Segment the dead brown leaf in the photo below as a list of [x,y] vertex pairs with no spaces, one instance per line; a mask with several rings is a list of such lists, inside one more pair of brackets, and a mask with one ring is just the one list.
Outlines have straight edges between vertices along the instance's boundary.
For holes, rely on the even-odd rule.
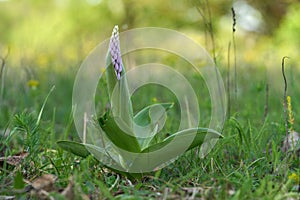
[[32,189],[31,190],[31,196],[34,196],[38,198],[39,199],[54,199],[48,193],[55,190],[54,184],[57,178],[55,175],[49,174],[45,174],[35,179],[34,180],[31,184]]
[[292,132],[287,135],[289,136],[286,136],[283,143],[282,150],[283,152],[292,151],[296,151],[300,157],[300,148],[299,144],[300,140],[300,134],[295,131]]
[[1,196],[0,194],[0,200],[14,200],[15,198],[15,196]]
[[2,166],[5,161],[7,163],[14,166],[18,166],[28,155],[28,153],[27,152],[23,152],[12,156],[4,157],[0,157],[0,166]]
[[31,184],[34,189],[38,191],[40,190],[44,190],[48,192],[53,190],[54,188],[54,184],[57,178],[55,175],[49,174],[45,174],[35,179],[32,184]]
[[73,175],[70,179],[70,181],[67,187],[63,190],[61,194],[67,199],[74,199],[75,195],[74,190],[74,180]]

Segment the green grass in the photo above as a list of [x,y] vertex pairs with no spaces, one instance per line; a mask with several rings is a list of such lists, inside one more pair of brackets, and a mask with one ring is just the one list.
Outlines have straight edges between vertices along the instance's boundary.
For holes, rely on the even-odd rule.
[[[182,199],[190,197],[209,199],[285,199],[289,197],[296,199],[300,197],[299,190],[299,182],[289,177],[293,173],[300,177],[300,159],[293,153],[288,154],[281,152],[282,142],[285,135],[282,101],[282,89],[270,86],[269,112],[267,118],[263,119],[265,98],[264,86],[266,82],[262,72],[261,68],[251,68],[240,73],[238,82],[239,88],[238,101],[239,109],[231,111],[232,115],[225,122],[223,132],[224,138],[219,140],[214,149],[203,159],[199,159],[197,148],[186,153],[173,163],[158,171],[144,175],[141,180],[131,180],[106,168],[93,157],[81,158],[64,151],[57,146],[56,141],[64,139],[79,141],[72,119],[72,110],[71,103],[72,87],[76,70],[72,68],[67,76],[58,73],[40,70],[38,74],[40,84],[35,91],[26,86],[27,78],[16,82],[11,80],[11,75],[7,75],[5,89],[4,101],[0,103],[0,144],[0,158],[22,152],[29,152],[28,156],[17,166],[13,166],[5,162],[0,162],[0,196],[14,196],[18,199],[33,198],[39,198],[26,190],[28,183],[24,183],[24,188],[18,191],[15,182],[19,181],[19,173],[23,179],[31,182],[43,174],[51,174],[56,175],[55,188],[49,195],[56,199],[65,199],[60,193],[69,183],[72,176],[74,180],[73,192],[78,199],[89,197],[95,199]],[[166,102],[175,98],[171,93],[155,86],[141,88],[132,98],[138,109],[152,103],[154,96],[159,101]],[[197,90],[201,93],[200,105],[202,118],[201,124],[207,125],[210,112],[210,102],[203,81],[191,72],[187,73],[190,81],[198,81],[203,90]],[[300,106],[296,100],[300,98],[299,87],[295,79],[289,79],[289,95],[291,95],[296,121]],[[175,111],[170,111],[169,116],[170,121],[166,125],[168,130],[176,129],[176,122],[178,118]],[[97,95],[95,100],[99,101],[99,113],[104,110],[106,100]],[[47,100],[40,121],[39,116],[43,103]],[[56,89],[45,99],[54,84]],[[295,123],[294,127],[296,131],[300,129],[299,125]],[[293,73],[293,78],[300,75],[298,71]],[[99,95],[106,93],[99,88]],[[3,130],[7,130],[8,134],[4,136]]]

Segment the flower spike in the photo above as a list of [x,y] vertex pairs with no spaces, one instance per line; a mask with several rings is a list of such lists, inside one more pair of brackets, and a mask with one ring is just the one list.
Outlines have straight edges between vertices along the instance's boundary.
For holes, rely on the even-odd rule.
[[118,29],[119,31],[118,25],[116,25],[113,30],[112,33],[112,35],[110,39],[109,51],[111,55],[111,60],[114,67],[115,72],[118,80],[120,80],[121,76],[122,68],[123,67],[120,48],[119,34]]

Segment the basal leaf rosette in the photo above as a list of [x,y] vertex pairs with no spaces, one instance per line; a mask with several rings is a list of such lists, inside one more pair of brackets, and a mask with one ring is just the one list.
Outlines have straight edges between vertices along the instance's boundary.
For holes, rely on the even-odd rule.
[[[109,41],[108,50],[106,54],[106,61],[105,74],[107,82],[107,88],[109,99],[109,109],[95,120],[95,114],[93,120],[89,120],[88,132],[93,133],[94,137],[88,139],[88,143],[82,135],[81,136],[85,142],[81,143],[77,143],[72,141],[58,141],[60,147],[79,156],[85,157],[91,154],[106,166],[115,170],[131,173],[142,173],[154,171],[167,165],[176,159],[185,152],[202,145],[204,142],[206,146],[213,146],[214,141],[222,136],[218,131],[208,128],[197,127],[198,121],[189,120],[190,110],[198,110],[198,103],[193,102],[193,106],[187,103],[189,95],[182,94],[177,96],[180,100],[180,107],[186,107],[186,110],[181,110],[182,118],[185,123],[181,124],[177,132],[168,134],[169,136],[158,141],[155,136],[162,131],[167,119],[167,112],[174,107],[174,102],[165,102],[152,104],[145,107],[134,115],[132,105],[131,98],[133,87],[131,83],[135,77],[131,75],[131,70],[126,73],[122,58],[118,26],[115,26]],[[166,84],[161,79],[166,79],[160,73],[173,73],[169,68],[157,65],[153,65],[151,73],[149,72],[150,68],[144,67],[138,67],[138,72],[143,70],[143,73],[150,74],[158,79],[159,84]],[[179,81],[171,82],[170,86],[171,90],[176,92],[176,87],[183,87],[184,92],[189,90],[189,85],[186,90],[182,85],[185,85],[184,80],[180,75],[173,74],[168,77],[177,77]],[[76,111],[77,115],[86,110],[93,110],[93,108],[86,106],[82,106]],[[161,72],[156,74],[155,69],[159,68]],[[90,73],[91,77],[95,77],[92,70]],[[96,58],[97,54],[91,55]],[[99,55],[102,59],[103,55]]]

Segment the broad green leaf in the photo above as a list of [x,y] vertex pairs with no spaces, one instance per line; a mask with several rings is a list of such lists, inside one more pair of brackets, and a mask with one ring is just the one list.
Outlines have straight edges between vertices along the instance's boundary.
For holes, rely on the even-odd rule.
[[122,119],[118,117],[111,117],[106,113],[104,116],[99,119],[99,122],[100,126],[112,143],[118,147],[128,151],[133,152],[139,153],[141,150],[137,138],[133,136],[133,134],[132,129],[127,126],[126,123],[124,123]]
[[142,126],[146,126],[150,124],[151,124],[151,122],[150,109],[155,107],[158,106],[162,106],[166,111],[173,107],[174,103],[157,103],[159,104],[154,104],[146,107],[137,113],[134,117],[134,121],[137,125]]
[[[222,137],[223,137],[220,133],[212,129],[199,127],[197,128],[192,128],[183,130],[173,134],[170,136],[164,139],[163,141],[150,146],[142,151],[143,153],[146,152],[150,152],[155,151],[164,147],[172,141],[175,137],[184,142],[185,138],[188,138],[192,136],[195,135],[195,136],[192,142],[186,151],[187,151],[196,147],[202,144],[204,140],[207,133],[213,133],[215,138]],[[196,131],[196,135],[195,133]]]
[[102,162],[102,164],[113,166],[117,166],[120,167],[120,165],[119,160],[117,155],[115,155],[116,153],[109,152],[105,149],[101,147],[90,144],[83,144],[90,153],[96,158],[100,161]]
[[138,137],[138,141],[140,145],[142,150],[148,147],[151,141],[154,137],[163,127],[166,120],[166,111],[173,107],[174,103],[157,103],[159,104],[154,104],[146,107],[139,112],[134,116],[134,122],[133,129],[136,137]]
[[86,157],[91,154],[90,153],[85,147],[84,144],[72,141],[58,141],[57,143],[59,147],[78,156],[85,157]]
[[206,144],[210,142],[205,139],[209,131],[211,139],[221,137],[221,134],[211,129],[205,128],[192,128],[180,131],[164,139],[162,142],[156,143],[143,150],[141,154],[136,158],[131,166],[131,170],[136,170],[140,167],[144,169],[151,170],[158,169],[165,166],[173,161],[179,157],[182,153],[202,144],[205,142]]
[[[115,169],[110,167],[113,163],[112,162],[116,163],[113,165],[117,165],[120,166],[120,163],[119,163],[114,160],[106,153],[104,149],[101,148],[94,145],[88,144],[84,144],[71,141],[58,141],[57,143],[61,148],[78,156],[85,157],[86,157],[92,153],[92,155],[96,157],[99,161],[103,161],[104,158],[108,162],[109,162],[110,166],[105,165],[107,168],[118,173],[127,177],[132,180],[142,179],[142,174],[136,173],[128,173],[121,171]],[[22,176],[21,176],[17,174],[14,181],[15,189],[23,189],[22,182],[23,181]]]
[[89,151],[100,161],[102,161],[105,166],[106,167],[111,170],[120,174],[127,177],[132,180],[138,180],[142,178],[142,174],[140,173],[131,173],[123,172],[127,170],[125,168],[124,171],[121,171],[111,167],[113,166],[117,167],[115,168],[122,167],[121,163],[115,158],[113,158],[102,148],[98,147],[94,145],[88,144],[84,144]]
[[114,117],[120,117],[126,124],[130,129],[132,126],[133,115],[132,106],[127,80],[125,74],[125,68],[122,64],[121,80],[118,80],[115,73],[114,67],[111,61],[111,56],[110,52],[107,53],[106,62],[106,74],[108,90],[109,97],[111,105],[111,109]]

